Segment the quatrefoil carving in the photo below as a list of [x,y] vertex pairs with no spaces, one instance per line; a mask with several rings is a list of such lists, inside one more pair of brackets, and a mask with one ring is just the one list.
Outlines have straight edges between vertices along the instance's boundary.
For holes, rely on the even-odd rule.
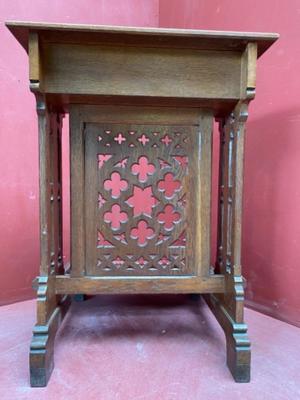
[[158,189],[163,192],[164,192],[164,194],[167,199],[171,199],[174,195],[174,194],[180,190],[181,186],[181,182],[177,180],[174,180],[174,177],[172,173],[166,173],[163,180],[159,181],[158,184]]
[[128,221],[128,217],[126,212],[121,211],[121,207],[117,204],[113,204],[111,210],[112,211],[104,213],[104,220],[106,223],[110,223],[113,230],[117,230],[120,229],[121,223],[124,223]]
[[173,229],[173,225],[179,222],[180,220],[180,214],[174,210],[174,206],[170,204],[169,204],[165,206],[164,211],[158,214],[157,216],[159,223],[163,224],[165,229],[168,231]]
[[131,171],[134,175],[138,175],[139,181],[143,183],[147,181],[148,177],[148,175],[153,175],[155,171],[155,165],[148,162],[148,158],[146,156],[142,156],[138,158],[138,163],[132,165],[131,170]]
[[148,240],[152,239],[154,236],[154,230],[150,227],[149,227],[147,222],[144,220],[140,220],[137,225],[137,227],[131,229],[131,238],[137,240],[139,246],[144,246],[147,244]]
[[118,172],[112,172],[110,180],[108,180],[104,181],[104,187],[107,191],[111,190],[111,194],[114,199],[118,198],[120,196],[121,192],[121,191],[125,191],[128,187],[128,182],[125,180],[123,180]]

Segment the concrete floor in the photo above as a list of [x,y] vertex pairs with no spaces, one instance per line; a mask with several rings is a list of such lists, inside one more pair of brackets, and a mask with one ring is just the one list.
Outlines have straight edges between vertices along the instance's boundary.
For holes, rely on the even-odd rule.
[[223,334],[212,314],[202,301],[194,301],[185,296],[120,296],[114,297],[104,296],[73,304],[56,341],[55,368],[47,388],[30,388],[28,373],[28,350],[32,327],[35,320],[35,301],[28,301],[0,308],[0,400],[44,399],[67,400],[178,400],[241,399],[262,400],[273,399],[292,400],[300,399],[300,329],[250,310],[245,310],[252,344],[252,381],[248,384],[235,384],[225,365],[225,344]]

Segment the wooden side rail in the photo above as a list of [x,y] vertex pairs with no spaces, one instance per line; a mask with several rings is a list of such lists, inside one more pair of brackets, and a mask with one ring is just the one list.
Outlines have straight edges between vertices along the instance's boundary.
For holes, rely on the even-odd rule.
[[140,294],[153,293],[225,293],[225,283],[224,276],[220,275],[215,275],[207,278],[187,277],[154,277],[149,276],[141,277],[86,277],[73,278],[65,276],[56,276],[55,281],[56,294],[74,294],[78,293],[93,294],[119,294],[136,293]]

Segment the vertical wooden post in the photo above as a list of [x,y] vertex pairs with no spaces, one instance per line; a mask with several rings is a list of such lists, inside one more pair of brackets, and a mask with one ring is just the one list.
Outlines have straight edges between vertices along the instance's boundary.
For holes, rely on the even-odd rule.
[[62,257],[62,216],[61,165],[61,138],[62,116],[48,111],[44,97],[36,92],[39,129],[39,150],[40,184],[40,275],[38,279],[37,302],[37,322],[33,330],[33,336],[30,348],[30,377],[32,386],[46,386],[54,365],[53,356],[55,334],[69,305],[70,301],[68,296],[57,296],[55,292],[55,276],[64,273]]
[[200,184],[201,190],[197,211],[200,215],[200,219],[202,227],[199,241],[201,246],[200,253],[201,254],[200,259],[199,275],[207,277],[210,273],[211,259],[210,255],[211,239],[211,216],[210,212],[211,206],[211,189],[212,155],[212,144],[213,122],[213,116],[211,112],[203,112],[202,116],[199,118],[200,126],[200,159],[199,163],[200,173]]
[[75,106],[73,109],[71,106],[70,115],[70,170],[71,202],[71,235],[72,239],[71,244],[71,277],[79,277],[85,275],[85,237],[84,202],[84,138],[83,134],[84,128],[83,124],[80,119],[80,110]]
[[225,276],[226,290],[224,294],[218,295],[214,294],[206,297],[208,303],[225,332],[227,344],[227,364],[236,382],[250,382],[250,343],[247,333],[247,326],[244,322],[244,280],[242,276],[241,259],[241,243],[243,180],[245,124],[248,116],[248,104],[255,96],[255,85],[257,49],[257,45],[249,42],[243,55],[241,67],[241,99],[230,115],[220,120],[220,162],[219,187],[218,249],[217,260],[217,270]]
[[247,333],[247,326],[244,322],[244,282],[241,273],[241,231],[243,167],[245,124],[247,116],[247,104],[240,102],[229,116],[221,121],[220,134],[221,150],[220,193],[218,241],[218,269],[225,277],[226,290],[224,294],[215,294],[204,296],[223,329],[226,337],[227,349],[227,364],[236,382],[250,382],[250,343]]

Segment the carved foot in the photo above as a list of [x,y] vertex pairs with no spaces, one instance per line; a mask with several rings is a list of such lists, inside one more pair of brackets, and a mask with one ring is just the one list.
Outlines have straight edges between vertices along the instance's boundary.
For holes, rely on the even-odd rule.
[[30,348],[30,383],[32,387],[43,387],[47,385],[49,379],[53,369],[54,365],[54,361],[53,357],[54,353],[53,341],[50,334],[47,326],[40,326],[36,325],[33,332],[33,336]]
[[214,295],[204,295],[205,300],[214,314],[217,320],[224,331],[226,337],[227,355],[227,365],[233,377],[236,382],[245,383],[250,382],[250,376],[251,356],[250,343],[247,332],[247,325],[243,323],[236,323],[232,318],[221,301]]
[[235,381],[241,383],[245,383],[250,382],[250,375],[251,355],[250,344],[247,333],[247,326],[244,324],[236,324],[234,331],[229,337],[228,334],[226,339],[227,343],[227,365]]
[[56,333],[70,304],[70,296],[65,296],[59,305],[54,310],[46,325],[35,325],[33,332],[33,336],[30,348],[29,365],[30,363],[30,383],[32,387],[42,387],[46,386],[51,375],[54,365],[54,341]]

